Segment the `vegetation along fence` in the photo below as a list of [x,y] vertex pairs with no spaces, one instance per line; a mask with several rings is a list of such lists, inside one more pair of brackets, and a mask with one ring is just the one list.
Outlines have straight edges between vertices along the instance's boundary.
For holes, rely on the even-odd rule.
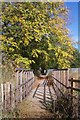
[[[78,119],[80,119],[80,78],[76,79],[72,78],[69,78],[69,69],[65,69],[61,70],[54,70],[53,73],[53,80],[54,86],[53,87],[56,93],[57,97],[63,96],[63,97],[66,103],[67,100],[69,100],[69,104],[71,109],[68,110],[69,113],[70,111],[70,117],[72,115],[73,116],[77,116]],[[67,112],[65,108],[65,106],[63,106],[63,110],[64,108],[66,112]],[[67,105],[66,108],[68,105],[67,103]]]
[[32,89],[34,81],[34,76],[33,71],[20,68],[16,68],[15,73],[15,80],[12,82],[8,82],[1,84],[1,89],[2,101],[2,105],[3,109],[9,109],[14,108],[17,104],[17,103],[22,101],[25,97],[27,97],[30,92]]

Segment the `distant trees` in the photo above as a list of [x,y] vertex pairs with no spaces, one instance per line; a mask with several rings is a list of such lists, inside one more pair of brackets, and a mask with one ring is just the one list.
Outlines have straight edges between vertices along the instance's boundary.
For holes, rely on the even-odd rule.
[[4,55],[5,60],[3,58],[3,61],[9,61],[13,63],[15,66],[22,67],[31,68],[35,70],[38,70],[39,68],[43,69],[43,70],[51,67],[56,68],[65,68],[70,67],[71,64],[74,58],[73,57],[74,48],[73,48],[71,39],[69,36],[69,32],[66,26],[67,24],[68,14],[68,10],[65,8],[64,3],[54,2],[49,2],[45,3],[41,2],[32,2],[15,3],[17,2],[7,3],[6,2],[2,4],[2,51]]

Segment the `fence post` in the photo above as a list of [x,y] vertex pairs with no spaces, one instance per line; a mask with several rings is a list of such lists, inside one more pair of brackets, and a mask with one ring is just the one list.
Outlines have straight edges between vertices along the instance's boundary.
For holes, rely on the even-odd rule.
[[28,92],[28,82],[27,84],[28,77],[27,70],[26,73],[26,87],[25,96],[27,96]]
[[70,79],[71,85],[71,97],[70,101],[71,103],[70,110],[71,118],[73,115],[73,78]]
[[12,96],[12,108],[16,107],[15,106],[15,99],[14,90],[15,92],[14,88],[14,84],[11,84]]
[[[22,103],[22,85],[20,88],[20,100]],[[20,86],[22,83],[22,71],[20,71]]]
[[9,102],[7,103],[10,107],[10,82],[7,82],[8,92],[9,99],[7,101]]
[[23,79],[22,83],[24,83],[23,87],[23,91],[24,93],[22,95],[23,100],[25,97],[25,69],[23,72]]
[[3,88],[3,84],[1,84],[1,94],[2,98],[1,96],[2,100],[2,104],[4,100],[4,99],[3,95],[4,97]]
[[17,85],[18,87],[19,81],[19,71],[17,69],[16,73]]
[[67,74],[67,87],[69,87],[69,69],[68,67]]
[[[19,74],[20,74],[18,70],[16,70],[16,89],[20,83],[20,81]],[[14,92],[15,96],[14,100],[15,102],[15,106],[17,104],[18,100],[17,98],[19,90],[17,88]]]
[[65,73],[65,82],[66,86],[68,86],[68,82],[67,84],[68,80],[68,70],[66,70]]
[[[61,81],[60,76],[60,69],[58,72],[59,77],[58,78],[59,81]],[[59,87],[61,90],[61,85],[59,83]]]
[[[78,120],[80,119],[80,92],[78,92]],[[78,88],[80,88],[80,84],[78,84]],[[79,76],[79,78],[78,78],[80,80],[80,76]],[[79,71],[80,72],[80,71]],[[80,75],[80,74],[79,75]]]
[[14,93],[14,84],[12,83],[10,83],[10,106],[12,110],[15,106],[15,105],[14,102],[15,104]]
[[4,85],[4,107],[6,110],[6,82]]
[[[24,87],[24,92],[25,90],[24,95],[24,99],[26,96],[26,83],[25,84]],[[25,82],[26,82],[26,76],[26,72],[25,70],[24,75],[25,77],[23,78],[25,78],[24,81]]]
[[10,107],[12,104],[12,87],[10,82]]
[[71,78],[71,96],[73,96],[73,78]]
[[34,74],[32,70],[32,77],[33,77],[32,81],[33,85],[32,83],[32,88],[33,90],[34,78]]
[[3,106],[4,100],[4,96],[3,85],[5,84],[1,84],[1,99],[2,105],[2,109],[3,111]]
[[[65,77],[66,79],[65,74],[65,69],[63,72],[64,77],[64,81],[63,84],[66,85],[66,81]],[[66,92],[65,86],[64,88],[64,92]]]

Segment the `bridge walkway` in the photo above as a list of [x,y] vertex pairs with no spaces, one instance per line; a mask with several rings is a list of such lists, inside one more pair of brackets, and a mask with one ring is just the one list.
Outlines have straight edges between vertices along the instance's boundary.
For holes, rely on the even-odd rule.
[[[35,83],[33,87],[33,89],[28,97],[22,101],[22,102],[17,105],[19,106],[17,106],[20,111],[20,116],[23,118],[52,118],[53,116],[53,114],[46,109],[45,105],[43,105],[44,101],[42,100],[44,100],[43,95],[44,97],[44,80],[46,79],[42,78],[37,78],[35,81]],[[46,100],[49,102],[51,102],[49,91],[48,87],[46,85]],[[35,92],[36,88],[40,83],[40,86],[37,92],[36,93],[36,94],[33,98],[33,96]],[[51,87],[51,93],[52,91],[54,96],[54,91]]]

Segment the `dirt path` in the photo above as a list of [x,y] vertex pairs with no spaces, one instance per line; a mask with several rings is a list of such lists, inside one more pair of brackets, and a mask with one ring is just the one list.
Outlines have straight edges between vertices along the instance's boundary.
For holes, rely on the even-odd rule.
[[18,109],[20,110],[20,116],[23,118],[51,118],[52,116],[52,114],[48,111],[45,109],[44,108],[40,102],[39,99],[38,100],[35,96],[33,99],[33,94],[35,90],[35,89],[39,83],[43,82],[44,79],[36,79],[35,83],[33,87],[33,89],[29,96],[18,105]]

